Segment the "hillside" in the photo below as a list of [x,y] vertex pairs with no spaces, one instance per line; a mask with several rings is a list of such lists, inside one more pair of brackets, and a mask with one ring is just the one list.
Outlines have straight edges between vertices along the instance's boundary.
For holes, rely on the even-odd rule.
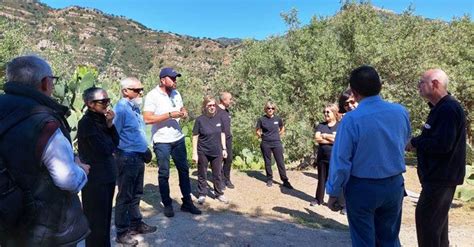
[[155,71],[164,66],[172,66],[198,77],[211,76],[221,66],[229,63],[235,53],[239,48],[240,40],[227,39],[213,40],[205,38],[198,38],[160,31],[152,30],[137,22],[121,16],[110,15],[95,9],[84,8],[75,6],[62,9],[55,9],[35,0],[23,1],[0,0],[0,19],[17,22],[24,26],[30,39],[24,41],[30,44],[32,50],[62,50],[74,57],[74,63],[92,65],[97,67],[101,73],[113,78],[119,78],[125,75],[132,75],[141,76],[151,70]]

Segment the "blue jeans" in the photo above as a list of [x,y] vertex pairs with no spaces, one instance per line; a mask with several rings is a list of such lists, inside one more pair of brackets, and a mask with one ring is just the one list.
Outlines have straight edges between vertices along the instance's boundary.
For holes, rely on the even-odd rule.
[[131,227],[138,225],[141,221],[142,217],[139,206],[140,201],[143,194],[144,170],[144,163],[142,153],[126,152],[119,151],[116,156],[118,171],[118,177],[117,181],[118,189],[118,193],[116,198],[115,215],[115,222],[117,233],[120,234],[126,231]]
[[183,138],[175,142],[169,143],[154,143],[154,151],[157,158],[158,166],[159,166],[158,175],[159,189],[163,204],[166,206],[172,205],[172,201],[169,194],[170,194],[169,182],[170,156],[172,157],[178,171],[179,180],[179,184],[183,199],[191,200],[190,192],[191,194],[191,188],[189,174],[189,169],[187,161],[187,156],[184,136]]
[[346,205],[350,231],[352,242],[352,246],[388,246],[400,246],[398,235],[400,230],[402,211],[402,204],[404,193],[404,180],[402,174],[383,179],[369,179],[359,178],[351,176],[345,188]]

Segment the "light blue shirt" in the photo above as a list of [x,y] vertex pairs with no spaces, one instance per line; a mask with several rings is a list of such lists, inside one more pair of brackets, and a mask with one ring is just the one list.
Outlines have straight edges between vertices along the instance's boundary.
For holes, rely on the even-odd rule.
[[118,102],[114,109],[115,111],[115,116],[113,121],[116,129],[120,138],[118,148],[123,151],[128,152],[140,152],[142,153],[146,151],[148,145],[146,139],[145,128],[145,124],[139,108],[126,98],[121,98]]
[[338,129],[331,156],[328,180],[326,184],[326,192],[331,196],[339,196],[343,188],[346,184],[351,176],[361,178],[380,179],[389,177],[403,173],[406,170],[404,157],[405,151],[405,147],[410,138],[411,134],[409,115],[406,109],[402,105],[386,102],[379,95],[363,98],[356,109],[345,114]]

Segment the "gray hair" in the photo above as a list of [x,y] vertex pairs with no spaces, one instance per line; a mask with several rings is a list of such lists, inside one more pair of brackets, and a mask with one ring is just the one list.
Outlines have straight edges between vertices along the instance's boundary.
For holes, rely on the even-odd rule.
[[219,101],[221,102],[227,98],[233,96],[228,92],[221,92],[219,96]]
[[90,87],[83,92],[82,97],[85,104],[94,100],[96,100],[95,95],[99,92],[107,92],[103,89],[98,87]]
[[38,88],[43,78],[48,76],[52,76],[52,70],[49,64],[42,58],[36,55],[28,55],[26,56],[20,56],[15,58],[10,61],[7,65],[6,71],[7,81],[17,83],[29,87]]
[[120,82],[121,88],[122,89],[130,88],[130,85],[137,82],[140,82],[137,78],[133,77],[128,77],[124,79],[123,78]]

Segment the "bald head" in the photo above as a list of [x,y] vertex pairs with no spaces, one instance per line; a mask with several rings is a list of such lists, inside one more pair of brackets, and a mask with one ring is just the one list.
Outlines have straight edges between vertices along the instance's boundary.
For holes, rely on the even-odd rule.
[[422,76],[418,84],[419,93],[423,97],[427,99],[435,106],[439,100],[448,94],[447,90],[449,79],[447,75],[443,70],[439,69],[430,69],[425,72]]

